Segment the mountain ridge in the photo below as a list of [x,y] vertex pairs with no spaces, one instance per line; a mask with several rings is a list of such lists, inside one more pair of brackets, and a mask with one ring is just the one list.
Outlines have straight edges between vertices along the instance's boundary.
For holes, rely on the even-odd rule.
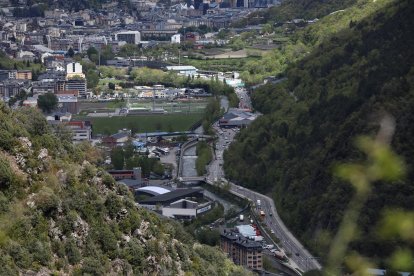
[[[359,135],[374,135],[378,128],[377,121],[385,111],[396,118],[397,128],[392,145],[398,153],[404,157],[410,168],[413,152],[408,142],[412,130],[409,122],[413,115],[410,108],[413,104],[413,72],[414,52],[409,47],[412,43],[414,27],[410,19],[414,6],[408,1],[394,1],[384,8],[360,22],[351,22],[350,26],[322,42],[314,51],[298,62],[289,66],[285,74],[288,80],[278,85],[267,84],[252,93],[254,107],[265,114],[237,136],[237,140],[224,155],[226,176],[249,187],[272,195],[284,221],[317,255],[324,256],[328,245],[321,241],[334,234],[338,227],[353,191],[350,185],[332,177],[332,168],[340,162],[361,160],[362,156],[354,147],[354,138]],[[380,241],[374,230],[384,206],[413,210],[413,187],[409,183],[414,177],[412,170],[405,181],[391,184],[382,183],[375,186],[375,193],[369,200],[360,219],[362,235],[351,247],[375,259],[384,260],[387,250],[380,250],[381,246],[392,249],[399,245],[398,241]]]

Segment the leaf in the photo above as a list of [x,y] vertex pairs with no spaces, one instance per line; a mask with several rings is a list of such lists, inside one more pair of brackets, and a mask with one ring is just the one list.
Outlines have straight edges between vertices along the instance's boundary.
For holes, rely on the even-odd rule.
[[412,252],[407,248],[402,248],[404,249],[400,249],[393,253],[393,254],[389,260],[389,261],[394,269],[399,270],[406,271],[410,271],[414,268],[413,261],[414,257]]
[[406,241],[410,241],[414,242],[414,212],[408,212],[392,210],[388,210],[390,211],[385,212],[384,217],[380,225],[379,230],[380,235],[384,238],[390,238],[399,237]]

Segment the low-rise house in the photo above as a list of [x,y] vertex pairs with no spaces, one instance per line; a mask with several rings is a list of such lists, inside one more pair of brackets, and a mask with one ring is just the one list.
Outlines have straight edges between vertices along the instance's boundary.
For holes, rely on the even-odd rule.
[[73,133],[73,137],[72,139],[74,143],[76,143],[84,141],[90,141],[92,136],[92,126],[90,122],[88,121],[72,121],[65,124],[72,132]]
[[102,139],[102,143],[112,148],[112,147],[116,147],[117,145],[121,145],[127,142],[130,137],[130,133],[126,132],[120,132],[118,133],[117,133],[107,137],[105,137]]
[[76,96],[72,94],[57,94],[58,102],[58,112],[65,113],[78,114],[79,112],[79,105],[77,96]]

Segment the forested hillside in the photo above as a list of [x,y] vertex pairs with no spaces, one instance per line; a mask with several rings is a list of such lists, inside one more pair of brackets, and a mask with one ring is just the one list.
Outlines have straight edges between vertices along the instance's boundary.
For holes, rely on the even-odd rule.
[[116,184],[110,175],[93,165],[102,161],[99,153],[88,144],[73,145],[67,131],[59,128],[55,136],[50,130],[44,116],[34,109],[26,108],[13,111],[0,102],[0,275],[45,275],[183,275],[187,272],[193,275],[243,275],[247,272],[236,266],[215,248],[198,244],[178,223],[164,221],[158,216],[136,205],[132,195],[126,186]]
[[268,23],[283,22],[300,18],[310,20],[317,18],[320,18],[332,12],[347,8],[359,0],[285,0],[279,5],[266,10],[253,13],[246,18],[241,20],[234,25],[239,26],[250,25]]
[[[261,60],[248,61],[243,67],[245,69],[241,72],[241,76],[246,83],[251,84],[261,83],[264,78],[268,76],[275,76],[282,75],[288,66],[305,57],[318,47],[319,44],[332,35],[339,32],[344,29],[348,29],[350,24],[357,22],[381,9],[394,0],[383,0],[379,1],[365,0],[358,0],[355,4],[349,6],[344,10],[323,17],[315,23],[303,28],[296,29],[294,33],[287,36],[288,40],[278,49],[274,49],[264,54]],[[278,10],[281,14],[285,13],[288,14],[294,12],[294,6],[289,9],[286,7],[282,10],[283,6],[279,6]],[[280,27],[274,32],[283,32],[284,28]],[[325,5],[329,6],[332,1],[327,1]],[[290,3],[288,1],[283,3]]]
[[360,22],[350,22],[349,26],[326,40],[302,60],[289,67],[285,73],[287,81],[277,85],[267,85],[255,91],[252,97],[255,108],[265,114],[240,133],[236,141],[225,154],[225,170],[227,177],[248,187],[272,194],[284,221],[319,256],[326,254],[327,240],[336,230],[353,192],[351,186],[334,177],[332,168],[340,162],[362,160],[363,156],[354,147],[354,139],[360,135],[375,135],[380,117],[387,112],[396,119],[396,131],[391,145],[405,160],[409,169],[406,180],[396,183],[376,183],[374,192],[369,200],[359,221],[362,233],[352,247],[365,255],[380,259],[384,259],[392,247],[398,246],[398,241],[380,241],[374,230],[381,212],[390,207],[414,210],[414,148],[411,142],[414,132],[414,50],[412,46],[414,42],[414,3],[409,0],[401,0],[393,2]]

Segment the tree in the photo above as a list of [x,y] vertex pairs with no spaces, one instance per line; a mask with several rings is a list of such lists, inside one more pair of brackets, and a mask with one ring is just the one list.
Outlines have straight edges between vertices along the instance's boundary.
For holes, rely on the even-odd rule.
[[99,81],[99,76],[96,70],[90,69],[89,69],[86,74],[87,83],[87,87],[90,88],[94,88],[98,85]]
[[271,24],[265,24],[264,26],[263,24],[262,31],[264,34],[271,34],[273,32],[273,28]]
[[39,96],[37,102],[38,107],[45,113],[49,113],[55,109],[57,108],[58,102],[58,98],[52,93],[47,93],[43,95],[41,95]]
[[115,169],[121,170],[124,166],[124,153],[122,147],[115,147],[111,152],[111,161]]
[[101,56],[101,63],[106,64],[106,61],[109,60],[113,59],[115,55],[114,54],[112,50],[112,47],[108,45],[109,46],[106,46],[102,47]]
[[72,58],[73,57],[75,53],[72,47],[71,46],[67,52],[67,56],[71,57]]
[[115,90],[115,84],[111,82],[108,83],[108,88],[112,90]]
[[99,63],[99,53],[97,49],[93,47],[90,47],[87,51],[87,55],[90,60],[96,64]]

